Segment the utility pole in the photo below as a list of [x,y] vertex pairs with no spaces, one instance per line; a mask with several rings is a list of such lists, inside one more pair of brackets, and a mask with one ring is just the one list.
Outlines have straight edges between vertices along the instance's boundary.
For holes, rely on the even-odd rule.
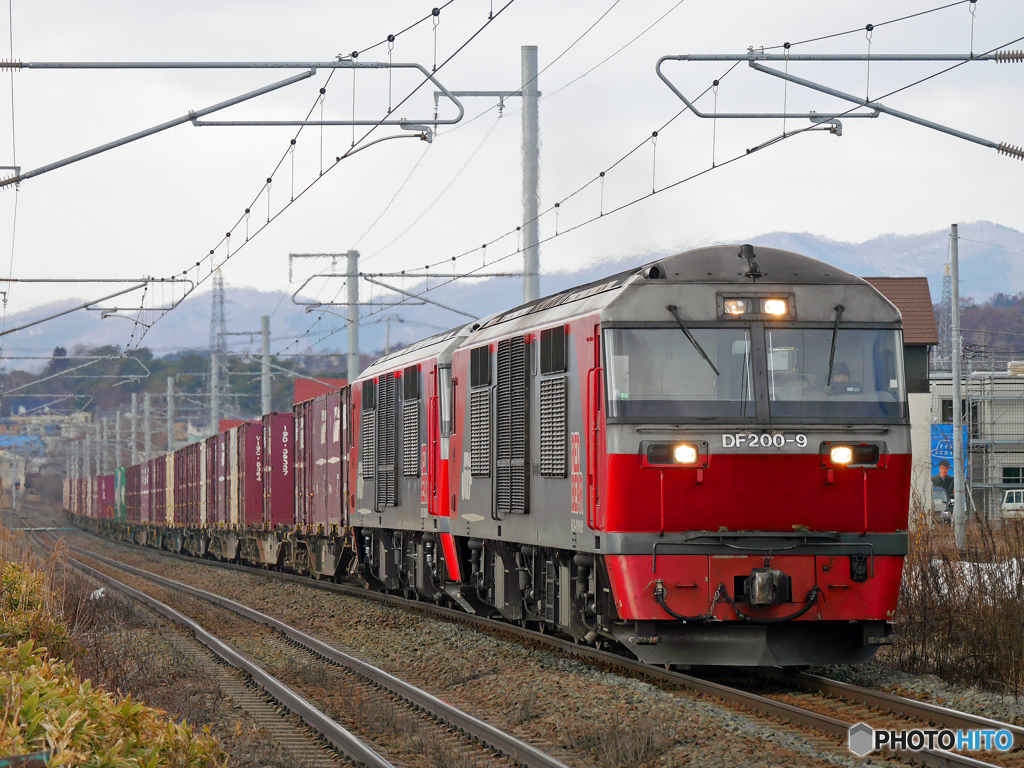
[[354,381],[361,371],[359,348],[359,322],[360,316],[358,286],[358,271],[359,251],[351,250],[346,253],[347,259],[348,285],[347,295],[348,341],[347,372],[347,379],[350,383]]
[[109,460],[109,452],[110,432],[108,423],[108,419],[105,415],[101,421],[101,448],[100,452],[101,464],[101,470],[100,474],[108,474]]
[[88,478],[91,474],[91,452],[90,435],[88,430],[84,430],[84,437],[83,477]]
[[114,464],[115,471],[121,464],[123,454],[122,451],[122,420],[120,410],[118,410],[115,415],[115,441]]
[[175,450],[174,433],[174,380],[173,376],[167,376],[167,418],[166,422],[167,440],[167,452],[169,453]]
[[134,466],[139,463],[138,448],[138,398],[137,393],[131,393],[130,418],[130,437],[129,441],[131,448],[131,462]]
[[210,412],[211,423],[210,428],[213,435],[217,434],[219,429],[220,411],[220,386],[219,381],[220,368],[219,355],[215,350],[211,354],[211,390],[210,395],[211,399]]
[[144,393],[143,406],[144,452],[144,460],[149,460],[152,456],[152,433],[151,410],[151,396],[149,392]]
[[523,205],[522,246],[524,262],[523,271],[523,292],[524,304],[539,299],[539,140],[538,81],[537,46],[521,46],[521,70],[522,86],[520,91],[452,91],[447,94],[438,91],[434,91],[435,113],[441,95],[453,97],[477,97],[498,98],[499,110],[503,109],[505,100],[517,96],[523,98],[522,123],[522,187]]
[[955,541],[957,548],[962,550],[966,547],[965,481],[961,379],[961,339],[959,297],[958,239],[958,225],[954,223],[951,227],[951,344],[953,416],[954,502],[953,516]]
[[265,315],[261,317],[261,336],[262,346],[261,350],[262,354],[261,359],[261,391],[262,413],[266,414],[271,412],[271,385],[270,362],[270,317]]
[[522,120],[522,145],[523,159],[522,192],[523,198],[524,304],[539,298],[539,145],[538,94],[537,82],[538,72],[537,46],[522,46],[521,52],[522,96],[523,101]]
[[95,439],[96,445],[95,468],[95,475],[98,476],[103,474],[102,469],[102,456],[103,452],[102,431],[102,420],[97,419],[95,425]]

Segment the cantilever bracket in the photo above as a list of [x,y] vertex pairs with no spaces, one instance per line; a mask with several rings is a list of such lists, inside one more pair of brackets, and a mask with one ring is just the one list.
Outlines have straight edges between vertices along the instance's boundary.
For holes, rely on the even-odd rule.
[[[981,55],[947,54],[770,54],[752,49],[745,54],[707,54],[669,55],[661,57],[656,64],[656,74],[694,115],[701,118],[728,119],[784,119],[806,118],[815,123],[831,123],[834,127],[829,132],[841,136],[842,127],[837,118],[874,118],[883,113],[996,150],[1001,154],[1024,160],[1024,149],[1004,142],[999,143],[970,134],[885,106],[879,102],[858,97],[785,72],[781,72],[758,63],[764,61],[972,61],[1018,62],[1024,60],[1020,52],[1004,51]],[[869,111],[865,112],[848,111],[823,113],[703,113],[663,74],[662,65],[667,61],[746,61],[753,70],[850,102]],[[785,134],[755,147],[759,149],[783,138]]]

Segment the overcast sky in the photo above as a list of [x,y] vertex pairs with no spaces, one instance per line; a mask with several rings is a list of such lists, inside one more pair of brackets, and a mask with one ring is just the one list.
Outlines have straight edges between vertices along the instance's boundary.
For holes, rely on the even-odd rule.
[[[1024,165],[983,147],[883,115],[876,120],[844,120],[842,137],[813,132],[790,138],[543,244],[542,271],[565,271],[596,261],[742,239],[777,230],[809,232],[855,243],[885,233],[917,233],[982,219],[1024,230],[1021,190]],[[734,53],[856,29],[857,33],[792,48],[794,52],[868,53],[864,26],[940,6],[939,0],[841,3],[746,0],[606,0],[599,2],[516,0],[436,74],[452,90],[519,89],[521,45],[537,45],[543,70],[606,12],[606,17],[540,76],[541,210],[546,210],[608,169],[684,106],[656,77],[654,65],[663,54]],[[209,274],[211,248],[219,264],[226,254],[223,238],[251,203],[250,235],[267,223],[268,200],[261,188],[289,146],[295,128],[196,128],[188,124],[25,181],[18,192],[0,189],[0,272],[18,277],[132,277],[146,275]],[[466,98],[463,124],[440,128],[432,145],[409,138],[383,142],[339,163],[223,266],[227,282],[270,290],[288,286],[288,252],[360,250],[366,270],[395,271],[450,259],[516,228],[522,218],[519,99],[509,100],[501,117],[492,99]],[[13,0],[13,56],[23,61],[322,61],[373,45],[429,13],[435,3],[298,0],[153,3]],[[34,69],[13,74],[14,132],[18,166],[32,169],[290,76],[289,71],[51,71]],[[604,212],[710,167],[713,156],[719,164],[783,132],[780,120],[705,121],[685,113],[604,177]],[[1024,66],[977,61],[882,100],[884,104],[999,142],[1024,145]],[[873,30],[871,53],[966,53],[971,49],[972,15],[964,4]],[[448,58],[486,23],[491,0],[453,0],[441,13],[436,31],[429,20],[396,39],[391,60],[434,66]],[[356,74],[338,70],[326,88],[324,118],[378,119],[415,87],[422,78],[380,70]],[[851,106],[752,71],[743,63],[721,81],[718,111],[825,111]],[[271,216],[315,178],[352,145],[352,128],[305,128],[275,175],[268,202]],[[878,97],[942,69],[942,63],[873,63],[834,64],[793,62],[789,72],[850,92]],[[300,119],[313,107],[330,73],[322,68],[311,78],[207,119]],[[1024,5],[1017,0],[985,0],[977,5],[972,50],[985,51],[1024,35]],[[541,219],[542,239],[589,220],[602,211],[601,185],[596,183]],[[68,296],[99,297],[113,286],[13,286],[9,313]],[[697,95],[729,67],[722,63],[670,63],[665,70],[684,93]],[[13,165],[10,78],[0,74],[0,165]],[[420,120],[433,114],[433,87],[423,87],[395,113]],[[486,249],[488,262],[516,252],[517,240],[510,236]],[[342,284],[313,281],[307,295],[330,300]],[[330,264],[297,264],[292,289]],[[388,61],[387,44],[362,55],[359,61]],[[459,260],[460,271],[481,265],[480,251]],[[245,238],[245,221],[232,232],[232,253]],[[654,27],[604,64],[596,66],[654,23]],[[709,112],[716,106],[710,93],[698,103]],[[379,127],[370,139],[401,132]],[[522,268],[515,254],[502,267]]]

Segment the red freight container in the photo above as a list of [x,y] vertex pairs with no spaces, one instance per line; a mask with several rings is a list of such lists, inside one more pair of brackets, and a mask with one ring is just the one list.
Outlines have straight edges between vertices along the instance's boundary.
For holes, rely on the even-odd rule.
[[312,448],[314,428],[314,399],[296,404],[293,408],[295,419],[294,469],[295,473],[295,523],[300,526],[312,525],[315,520],[312,507],[314,491],[313,472],[314,461]]
[[293,405],[317,398],[319,396],[340,390],[348,384],[346,379],[308,379],[300,378],[295,380],[294,389]]
[[186,449],[182,448],[175,451],[171,456],[171,476],[168,483],[174,487],[173,499],[172,522],[176,525],[184,525],[187,518],[187,486],[185,480],[187,457]]
[[126,511],[127,519],[132,522],[138,522],[140,519],[140,475],[141,469],[139,465],[133,465],[126,468]]
[[104,475],[97,478],[97,494],[96,517],[99,519],[113,519],[114,515],[114,475]]
[[328,504],[328,463],[333,454],[331,436],[328,427],[328,395],[323,395],[313,399],[311,408],[312,430],[306,441],[307,449],[306,454],[310,469],[306,476],[311,477],[312,491],[310,500],[311,524],[323,524],[328,522],[327,508]]
[[272,527],[294,525],[296,501],[294,474],[294,413],[271,413],[263,416],[262,422],[263,432],[263,522]]
[[247,526],[260,526],[263,521],[263,480],[262,476],[263,450],[263,431],[261,422],[244,423],[238,427],[238,471],[239,522]]
[[151,467],[149,461],[144,461],[139,465],[140,473],[140,514],[139,521],[146,523],[151,522],[153,518],[150,488],[152,484]]
[[193,443],[187,447],[186,491],[188,498],[187,524],[193,526],[200,526],[200,501],[202,489],[200,482],[200,473],[201,443]]
[[346,508],[344,501],[347,494],[347,475],[346,468],[348,452],[347,431],[346,427],[349,395],[350,390],[346,387],[343,391],[327,394],[327,429],[330,452],[327,464],[327,521],[332,524],[343,524],[345,520],[344,512]]
[[151,510],[151,522],[158,525],[165,525],[167,521],[167,494],[166,461],[164,456],[160,456],[149,461],[151,476],[150,490]]
[[226,524],[230,522],[229,513],[229,490],[230,474],[228,470],[228,455],[229,451],[228,444],[229,433],[224,432],[216,434],[215,441],[214,490],[213,507],[209,515],[209,523],[214,524]]
[[200,514],[201,525],[208,526],[213,525],[216,502],[216,459],[217,443],[216,436],[211,436],[203,441],[201,451],[202,464],[201,468],[202,476],[201,481],[202,491]]

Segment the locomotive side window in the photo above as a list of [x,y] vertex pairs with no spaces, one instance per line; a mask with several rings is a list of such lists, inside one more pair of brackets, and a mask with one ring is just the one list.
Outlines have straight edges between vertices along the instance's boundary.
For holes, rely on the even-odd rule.
[[454,433],[454,391],[452,385],[452,374],[450,366],[439,366],[438,374],[440,430],[441,436],[448,437]]
[[540,374],[564,373],[567,369],[566,340],[564,325],[553,328],[542,330],[540,334]]
[[770,406],[771,416],[781,418],[824,417],[903,418],[905,397],[900,331],[840,328],[835,335],[836,345],[832,368],[832,380],[829,384],[829,368],[833,331],[824,329],[785,328],[766,330]]
[[754,418],[750,332],[748,328],[688,328],[715,367],[710,366],[680,329],[624,328],[607,329],[605,333],[605,361],[609,417],[633,419],[686,418]]

